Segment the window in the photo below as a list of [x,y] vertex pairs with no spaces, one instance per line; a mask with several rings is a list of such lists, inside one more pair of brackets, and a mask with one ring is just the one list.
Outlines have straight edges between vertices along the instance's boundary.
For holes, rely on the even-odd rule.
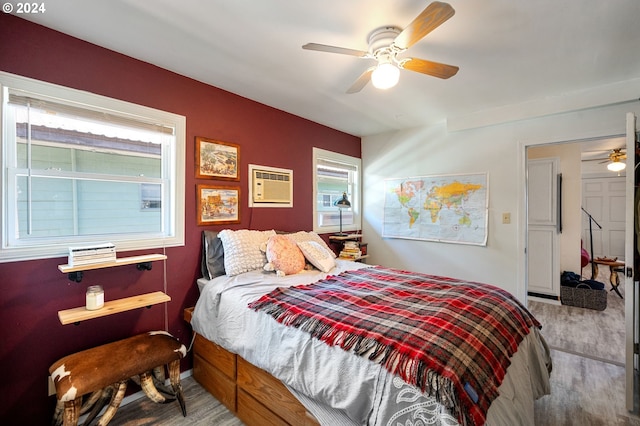
[[48,257],[66,256],[71,245],[108,241],[114,243],[119,251],[178,245],[184,244],[184,177],[185,117],[109,98],[0,72],[0,84],[2,100],[2,217],[0,261],[9,261]]
[[[313,148],[314,180],[315,184],[314,191],[314,231],[318,233],[331,233],[338,232],[340,228],[340,215],[342,212],[342,230],[353,231],[361,229],[360,175],[361,159],[316,148]],[[351,208],[339,210],[334,203],[342,198],[345,192],[351,204]]]

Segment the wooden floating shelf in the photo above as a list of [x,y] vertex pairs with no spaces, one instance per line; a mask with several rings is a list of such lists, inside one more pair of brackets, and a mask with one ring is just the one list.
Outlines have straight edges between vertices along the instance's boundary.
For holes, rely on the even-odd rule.
[[58,265],[58,268],[61,272],[66,273],[98,269],[114,267],[132,264],[138,264],[167,259],[167,255],[157,254],[150,254],[146,255],[134,256],[129,257],[119,258],[112,262],[108,262],[82,265],[76,266],[62,265]]
[[85,306],[59,311],[58,314],[59,319],[62,325],[65,325],[114,314],[145,307],[149,307],[153,305],[170,301],[171,297],[161,291],[149,293],[121,299],[105,302],[104,306],[97,310],[87,310]]

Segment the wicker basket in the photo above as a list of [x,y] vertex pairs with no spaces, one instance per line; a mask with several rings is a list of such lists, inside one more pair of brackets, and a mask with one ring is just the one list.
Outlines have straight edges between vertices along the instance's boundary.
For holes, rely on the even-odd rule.
[[561,286],[560,297],[562,304],[601,311],[605,310],[607,306],[607,291],[592,289],[586,284],[579,284],[577,287]]

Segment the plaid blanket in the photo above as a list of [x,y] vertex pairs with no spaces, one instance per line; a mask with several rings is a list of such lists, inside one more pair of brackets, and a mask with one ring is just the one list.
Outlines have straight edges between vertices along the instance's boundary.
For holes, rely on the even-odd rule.
[[335,345],[379,363],[392,373],[437,399],[454,413],[462,424],[481,425],[485,423],[487,411],[491,403],[499,394],[498,389],[510,364],[510,358],[516,351],[519,344],[532,327],[541,326],[520,302],[507,292],[494,286],[413,272],[377,267],[340,273],[313,284],[278,289],[249,304],[250,308],[267,313],[283,324],[299,328],[330,345]]

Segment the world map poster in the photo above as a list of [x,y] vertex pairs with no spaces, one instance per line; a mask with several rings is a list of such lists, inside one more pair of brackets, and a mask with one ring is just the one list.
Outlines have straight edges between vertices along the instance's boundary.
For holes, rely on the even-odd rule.
[[487,245],[488,207],[488,186],[487,173],[482,174],[447,175],[386,179],[385,184],[383,231],[383,237],[414,239],[476,245]]

